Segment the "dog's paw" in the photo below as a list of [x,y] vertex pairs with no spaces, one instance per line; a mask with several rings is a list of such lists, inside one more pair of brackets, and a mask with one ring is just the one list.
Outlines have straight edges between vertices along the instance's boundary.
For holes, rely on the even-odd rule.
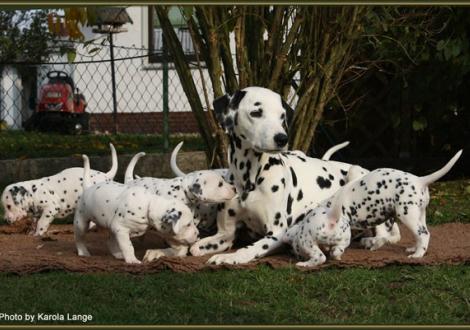
[[226,264],[241,264],[248,263],[252,259],[247,256],[243,254],[235,252],[236,253],[222,254],[218,254],[211,257],[207,262],[209,264],[217,265]]
[[190,254],[194,256],[201,256],[205,254],[204,246],[197,243],[194,243],[190,248]]
[[373,237],[366,237],[361,239],[360,243],[363,247],[372,251],[374,251],[382,247],[386,242],[387,241],[383,238]]
[[424,256],[424,252],[418,253],[420,252],[416,252],[407,256],[409,257],[407,258],[422,258]]
[[125,260],[126,263],[129,264],[142,264],[142,262],[136,258],[133,258]]
[[342,256],[341,254],[330,254],[331,258],[331,259],[335,260],[340,261]]
[[117,259],[124,259],[124,257],[122,253],[123,252],[118,252],[111,254]]
[[157,250],[159,249],[154,250],[148,249],[150,250],[147,250],[143,258],[143,262],[146,263],[148,263],[158,259],[166,255],[165,254],[162,250]]
[[309,260],[308,261],[298,262],[297,261],[296,266],[301,267],[314,267],[322,264],[324,262],[316,262]]
[[410,247],[406,248],[406,252],[409,253],[415,253],[416,251],[416,247],[414,246],[412,247]]
[[36,230],[33,235],[35,237],[39,237],[43,236],[46,231],[44,230],[40,231],[42,230]]
[[91,254],[87,251],[78,251],[78,256],[83,257],[89,257],[90,255]]

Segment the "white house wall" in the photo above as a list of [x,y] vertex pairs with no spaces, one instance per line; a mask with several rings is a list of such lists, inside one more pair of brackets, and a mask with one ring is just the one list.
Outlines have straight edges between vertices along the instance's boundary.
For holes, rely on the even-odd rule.
[[[121,50],[118,46],[141,48],[148,49],[148,16],[147,7],[139,7],[135,6],[126,8],[134,23],[123,25],[129,31],[114,35],[116,70],[117,107],[119,112],[158,112],[163,111],[162,81],[163,75],[160,64],[149,63],[147,57],[123,61],[119,61],[120,57],[129,57],[146,54],[146,51],[137,50]],[[104,63],[82,64],[76,65],[73,74],[76,85],[85,96],[88,103],[87,111],[91,113],[112,113],[112,105],[111,70],[109,61]],[[176,72],[175,68],[170,68],[168,73],[169,79],[169,111],[191,111],[191,109]],[[191,71],[201,95],[203,95],[203,91],[199,71],[195,69]],[[210,101],[213,99],[209,76],[207,70],[203,70]],[[93,33],[91,28],[83,28],[87,40],[100,36]],[[75,62],[91,60],[86,56],[80,54],[85,53],[83,49],[79,49]],[[99,57],[109,58],[109,47],[104,47]]]

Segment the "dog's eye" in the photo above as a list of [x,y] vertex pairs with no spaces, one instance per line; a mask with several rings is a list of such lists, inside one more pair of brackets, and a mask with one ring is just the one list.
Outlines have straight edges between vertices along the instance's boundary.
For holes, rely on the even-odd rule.
[[262,116],[262,109],[257,109],[259,110],[255,110],[250,112],[250,116],[254,118],[258,118]]
[[284,120],[285,118],[285,114],[284,112],[281,116],[281,120]]
[[10,210],[11,209],[11,205],[7,205],[7,209]]

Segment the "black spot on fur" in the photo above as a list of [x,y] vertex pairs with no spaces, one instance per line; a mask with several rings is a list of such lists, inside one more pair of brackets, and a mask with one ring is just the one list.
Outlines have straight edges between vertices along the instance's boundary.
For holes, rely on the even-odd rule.
[[293,186],[296,187],[297,185],[297,177],[295,173],[295,172],[292,167],[289,167],[291,172],[293,182]]
[[296,224],[301,221],[305,218],[305,214],[303,212],[302,214],[298,216],[295,220],[294,224]]
[[234,135],[233,136],[236,148],[240,149],[242,148],[242,144],[241,140],[238,136]]
[[289,227],[291,225],[292,221],[292,217],[290,215],[287,219],[287,226]]
[[201,185],[198,183],[194,183],[191,187],[190,185],[189,191],[194,194],[197,195],[201,195],[202,193]]
[[323,178],[325,177],[319,176],[318,176],[316,181],[318,185],[321,189],[327,189],[331,187],[331,181],[328,179]]
[[299,201],[303,199],[303,194],[302,190],[299,190],[297,197],[297,201]]
[[292,211],[292,207],[293,199],[291,195],[289,193],[287,203],[287,210],[286,208],[287,214],[289,214],[290,215]]

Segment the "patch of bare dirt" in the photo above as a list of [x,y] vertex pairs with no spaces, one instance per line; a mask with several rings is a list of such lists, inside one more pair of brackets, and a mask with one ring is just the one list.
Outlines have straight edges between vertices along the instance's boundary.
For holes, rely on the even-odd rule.
[[[25,234],[24,225],[10,226],[0,226],[0,271],[24,274],[53,270],[63,270],[73,272],[124,272],[137,274],[142,273],[154,273],[167,269],[177,272],[195,272],[208,269],[251,269],[260,264],[266,264],[274,268],[286,267],[296,263],[295,258],[287,253],[263,258],[245,265],[229,265],[217,266],[205,264],[209,256],[199,257],[188,256],[184,258],[166,257],[151,263],[140,265],[127,265],[121,260],[114,259],[109,253],[105,241],[108,235],[106,230],[97,230],[89,232],[87,236],[87,244],[92,255],[91,257],[79,257],[76,253],[72,225],[53,225],[49,230],[49,236],[45,238],[40,238]],[[353,267],[357,266],[374,268],[394,264],[434,265],[439,264],[458,264],[470,262],[470,224],[450,223],[442,225],[430,227],[431,239],[428,252],[424,258],[416,260],[408,258],[404,248],[414,245],[411,233],[401,225],[402,239],[398,244],[385,246],[377,251],[368,251],[354,245],[346,250],[341,261],[329,261],[315,270],[331,267]],[[137,256],[140,260],[147,249],[161,247],[157,237],[150,232],[144,239],[133,241]]]

